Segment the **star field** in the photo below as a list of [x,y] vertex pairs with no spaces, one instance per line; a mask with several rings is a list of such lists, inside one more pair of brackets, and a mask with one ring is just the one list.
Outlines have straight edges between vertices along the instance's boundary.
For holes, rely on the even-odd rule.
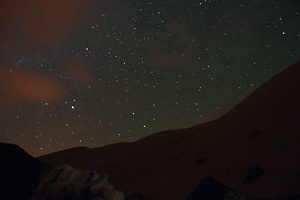
[[[262,1],[224,0],[203,0],[181,1],[177,0],[151,1],[137,1],[114,1],[96,4],[89,8],[82,27],[67,35],[63,40],[52,46],[40,46],[27,52],[2,53],[1,60],[2,65],[6,65],[12,72],[24,69],[50,77],[54,77],[55,81],[63,85],[63,90],[58,98],[38,101],[9,101],[0,107],[0,142],[16,143],[35,156],[77,146],[97,147],[118,142],[132,142],[160,131],[190,127],[219,116],[232,107],[281,70],[299,60],[300,56],[299,0],[266,0]],[[4,85],[0,90],[5,95]]]

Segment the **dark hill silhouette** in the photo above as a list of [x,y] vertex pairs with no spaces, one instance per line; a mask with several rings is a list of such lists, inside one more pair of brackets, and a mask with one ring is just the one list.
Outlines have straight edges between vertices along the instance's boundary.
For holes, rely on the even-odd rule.
[[109,174],[111,182],[118,188],[124,191],[128,196],[136,194],[147,199],[162,199],[181,200],[187,198],[202,179],[212,176],[216,179],[230,188],[253,197],[261,198],[300,195],[300,103],[300,82],[299,78],[300,70],[300,61],[275,76],[260,87],[235,107],[222,117],[214,121],[205,123],[188,129],[165,131],[150,136],[133,143],[120,143],[93,149],[63,151],[40,157],[39,159],[51,165],[68,164],[76,168],[89,169],[97,169],[100,174]]
[[12,144],[0,143],[0,199],[6,199],[4,200],[13,199],[29,199],[37,186],[39,179],[39,175],[49,167],[40,161],[34,158],[28,154],[22,149],[18,146]]

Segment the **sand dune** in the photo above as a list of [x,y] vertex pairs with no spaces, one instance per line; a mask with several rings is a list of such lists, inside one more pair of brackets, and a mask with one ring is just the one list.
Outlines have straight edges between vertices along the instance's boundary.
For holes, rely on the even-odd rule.
[[166,131],[157,133],[133,143],[120,143],[93,149],[84,148],[67,150],[40,157],[40,160],[50,165],[67,164],[79,169],[95,169],[101,174],[109,174],[109,178],[116,188],[123,191],[127,196],[136,193],[147,199],[162,199],[179,200],[186,199],[200,181],[205,177],[212,176],[225,185],[247,195],[259,198],[281,196],[300,195],[300,82],[299,78],[300,70],[300,61],[280,73],[264,84],[221,118],[187,129]]

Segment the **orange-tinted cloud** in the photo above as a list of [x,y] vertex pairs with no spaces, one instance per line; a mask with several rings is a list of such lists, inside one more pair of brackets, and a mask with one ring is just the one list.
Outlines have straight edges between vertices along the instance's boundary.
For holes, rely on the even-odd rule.
[[88,85],[92,80],[93,82],[93,77],[89,71],[88,70],[87,66],[84,62],[83,60],[67,60],[69,61],[64,64],[63,68],[67,76],[68,80],[72,82],[73,84],[77,84],[80,86],[84,86]]
[[62,100],[64,96],[64,90],[61,84],[55,79],[42,73],[36,73],[27,71],[15,70],[10,70],[6,67],[2,67],[0,70],[0,92],[1,96],[0,101],[1,106],[11,103],[37,103],[54,102]]
[[0,20],[0,43],[1,47],[0,53],[6,55],[10,55],[13,53],[27,53],[33,50],[39,50],[39,48],[49,48],[61,43],[77,28],[78,28],[82,25],[84,20],[87,15],[87,11],[93,2],[90,0],[53,0],[49,1],[33,0],[28,1],[18,0],[2,0],[0,4],[0,11],[1,15]]
[[[62,43],[70,36],[75,33],[77,29],[81,28],[89,15],[88,10],[97,1],[93,0],[48,0],[50,1],[32,0],[27,1],[19,0],[2,0],[0,3],[0,11],[1,15],[0,20],[0,58],[7,58],[26,54],[30,54],[34,51],[41,51],[53,48]],[[39,103],[59,101],[63,99],[64,93],[63,86],[54,78],[43,73],[37,73],[27,70],[17,70],[9,71],[10,67],[0,64],[0,105],[5,105],[9,103]],[[73,80],[81,82],[85,84],[90,78],[82,65],[77,63],[74,70],[70,76]],[[24,66],[21,68],[25,69],[29,67]]]
[[184,67],[184,58],[181,56],[172,55],[165,53],[166,54],[157,55],[153,57],[153,63],[155,66],[172,67]]
[[185,33],[181,35],[178,39],[177,44],[180,45],[188,45],[192,44],[196,41],[196,37],[194,35],[187,33]]
[[168,24],[167,29],[170,35],[169,41],[167,41],[166,45],[159,44],[149,51],[149,56],[151,59],[151,64],[155,67],[163,67],[184,68],[190,68],[190,60],[193,53],[190,47],[192,45],[197,41],[196,35],[190,33],[186,30],[186,26],[187,22],[185,20],[171,19]]
[[164,67],[179,68],[183,68],[187,69],[190,67],[189,64],[189,58],[190,52],[184,48],[180,49],[176,43],[173,48],[166,50],[161,46],[159,45],[148,52],[149,58],[151,58],[150,61],[153,67],[161,67],[166,68]]

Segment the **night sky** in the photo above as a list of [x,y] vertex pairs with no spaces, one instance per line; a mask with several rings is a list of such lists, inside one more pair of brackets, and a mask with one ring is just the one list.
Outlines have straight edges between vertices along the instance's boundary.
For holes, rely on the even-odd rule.
[[64,149],[78,146],[97,147],[118,142],[132,142],[160,131],[190,127],[219,116],[236,104],[277,73],[300,59],[300,0],[156,0],[113,0],[99,1],[73,0],[63,1],[59,0],[39,1],[6,0],[0,2],[0,142],[14,143],[19,145],[31,154],[37,156]]

